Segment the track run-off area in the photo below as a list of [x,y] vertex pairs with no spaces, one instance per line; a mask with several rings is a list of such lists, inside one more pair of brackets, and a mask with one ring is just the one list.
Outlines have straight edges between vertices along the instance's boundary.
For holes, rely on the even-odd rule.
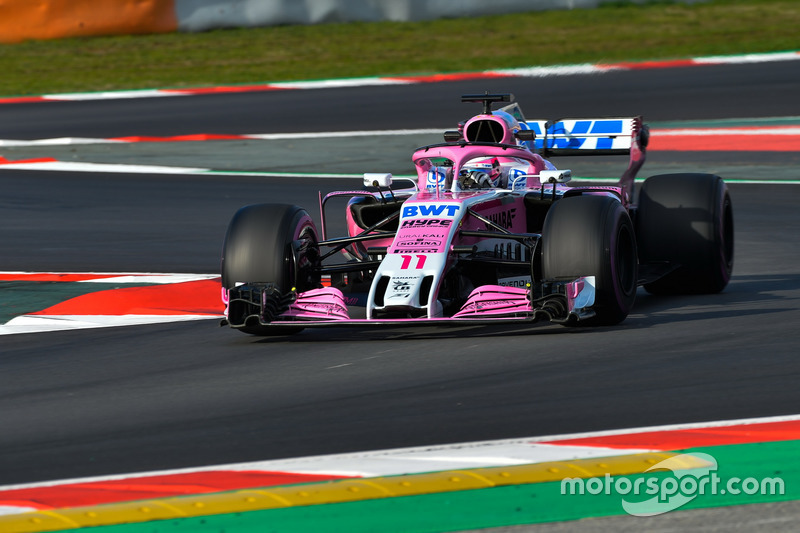
[[[339,81],[280,89],[257,87],[204,89],[176,98],[155,94],[89,95],[0,101],[0,217],[4,230],[0,254],[0,531],[47,531],[93,527],[92,531],[456,531],[511,525],[526,531],[681,529],[708,527],[784,530],[799,517],[800,483],[797,363],[800,271],[798,267],[800,116],[793,101],[800,82],[795,52],[772,57],[550,72],[445,76],[406,83]],[[317,191],[357,189],[363,171],[410,175],[410,153],[476,111],[459,102],[460,93],[513,92],[529,118],[644,115],[653,136],[642,177],[668,172],[716,172],[728,181],[734,205],[736,244],[733,282],[719,295],[658,298],[640,290],[632,315],[616,328],[571,329],[558,326],[308,330],[292,337],[256,338],[220,327],[219,253],[228,219],[243,204],[265,202],[297,203],[316,215]],[[584,180],[609,182],[625,168],[624,160],[575,157],[554,162]],[[329,232],[344,227],[332,219]]]

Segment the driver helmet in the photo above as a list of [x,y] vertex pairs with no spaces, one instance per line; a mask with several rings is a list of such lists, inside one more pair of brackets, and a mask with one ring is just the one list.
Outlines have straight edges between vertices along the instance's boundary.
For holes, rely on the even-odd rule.
[[503,169],[498,158],[493,156],[493,158],[472,162],[461,170],[461,183],[463,188],[473,189],[478,188],[505,188]]

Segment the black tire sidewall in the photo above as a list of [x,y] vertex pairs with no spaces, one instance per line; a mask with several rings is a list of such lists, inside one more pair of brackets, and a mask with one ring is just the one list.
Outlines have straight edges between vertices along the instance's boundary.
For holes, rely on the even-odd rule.
[[548,213],[542,232],[543,238],[542,272],[545,279],[574,279],[581,276],[595,276],[596,301],[592,307],[596,314],[594,318],[578,323],[582,325],[612,325],[623,321],[632,308],[635,300],[637,285],[636,241],[633,225],[627,211],[616,198],[598,195],[583,195],[565,198],[555,203]]
[[275,283],[283,291],[289,290],[294,286],[296,279],[295,265],[290,264],[291,245],[301,232],[311,230],[316,240],[316,231],[310,217],[306,211],[298,206],[283,204],[254,204],[242,208],[235,214],[228,227],[223,247],[221,267],[222,283],[225,288],[230,288],[238,282],[259,283]]
[[[292,252],[292,242],[303,235],[317,241],[317,234],[312,219],[305,210],[295,205],[279,204],[256,204],[242,207],[234,216],[229,224],[223,246],[221,265],[221,280],[223,288],[230,289],[238,282],[251,283],[275,283],[281,291],[291,290],[297,281],[297,269]],[[291,326],[281,327],[253,325],[240,328],[243,333],[264,336],[289,335],[299,333],[304,328]],[[312,282],[297,288],[301,291],[314,288]]]
[[711,174],[658,174],[645,180],[639,196],[637,216],[637,235],[640,246],[640,263],[668,263],[674,266],[674,270],[661,279],[645,285],[645,289],[654,294],[674,294],[715,293],[724,289],[731,277],[733,265],[733,215],[731,199],[725,182],[718,176]]

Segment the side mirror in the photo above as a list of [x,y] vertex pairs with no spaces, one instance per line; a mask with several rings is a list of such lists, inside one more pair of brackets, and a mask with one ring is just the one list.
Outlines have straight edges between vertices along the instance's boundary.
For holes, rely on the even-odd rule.
[[462,139],[462,134],[458,131],[445,131],[444,134],[444,138],[445,142],[456,142]]
[[515,137],[519,140],[524,141],[531,141],[535,140],[535,132],[532,130],[521,130],[515,133]]
[[542,170],[539,175],[540,183],[568,183],[571,179],[571,170]]
[[365,173],[363,176],[363,183],[365,187],[389,188],[392,183],[392,173]]

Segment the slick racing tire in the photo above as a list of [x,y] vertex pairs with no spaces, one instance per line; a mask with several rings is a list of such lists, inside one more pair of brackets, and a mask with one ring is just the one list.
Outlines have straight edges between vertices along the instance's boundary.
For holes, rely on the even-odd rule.
[[542,232],[543,247],[542,256],[542,274],[545,280],[555,279],[568,280],[583,276],[595,276],[596,288],[595,304],[591,308],[596,312],[594,317],[577,322],[568,322],[569,325],[591,326],[614,325],[624,320],[634,304],[637,287],[637,248],[634,228],[628,213],[618,200],[609,196],[584,195],[565,198],[554,203],[546,216]]
[[[319,287],[319,252],[317,232],[312,219],[305,210],[295,205],[277,204],[256,204],[243,207],[235,214],[228,226],[223,247],[221,269],[221,281],[224,288],[229,289],[240,283],[274,283],[282,294],[294,289],[299,292]],[[239,329],[246,333],[260,335],[281,335],[299,332],[303,327],[274,328],[257,325],[248,325]]]
[[721,292],[728,283],[732,275],[734,238],[732,204],[726,184],[719,176],[708,174],[687,174],[656,175],[646,179],[640,192],[637,217],[637,230],[641,263],[668,263],[676,268],[663,277],[644,286],[647,291],[654,294],[707,294]]

